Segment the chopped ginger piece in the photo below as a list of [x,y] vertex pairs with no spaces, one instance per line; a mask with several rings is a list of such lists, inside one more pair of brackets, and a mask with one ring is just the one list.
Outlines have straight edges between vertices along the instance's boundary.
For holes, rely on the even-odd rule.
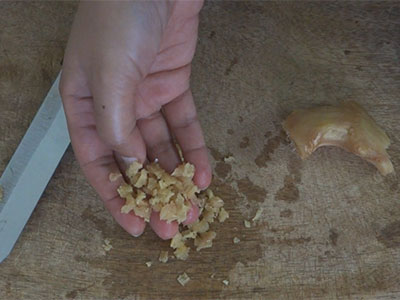
[[135,199],[132,195],[128,195],[126,198],[126,204],[122,206],[121,211],[123,213],[128,213],[133,210],[135,214],[136,215],[143,218],[148,222],[150,217],[151,211],[150,207],[148,203],[144,201],[146,198],[146,194],[140,190],[139,191],[138,189],[137,194]]
[[229,281],[227,280],[223,280],[222,283],[227,286],[229,285]]
[[250,228],[251,226],[251,225],[250,221],[246,220],[244,220],[244,225],[246,228]]
[[170,202],[162,207],[160,213],[160,219],[162,220],[166,220],[168,224],[169,223],[176,220],[179,224],[180,223],[186,220],[186,215],[190,208],[189,204],[184,203],[178,204],[175,202]]
[[234,237],[233,239],[233,243],[236,244],[240,242],[240,239],[238,237]]
[[172,176],[179,177],[183,177],[192,179],[194,175],[195,171],[195,169],[193,165],[191,164],[182,164],[176,168],[172,174]]
[[213,207],[218,209],[219,208],[223,207],[224,203],[222,199],[216,196],[212,197],[209,201],[210,205]]
[[117,190],[121,198],[126,198],[131,195],[132,195],[133,191],[133,187],[126,183],[123,183]]
[[151,267],[152,266],[152,262],[150,261],[149,261],[145,263],[147,267]]
[[190,277],[185,273],[182,274],[177,277],[177,281],[183,286],[184,286],[190,281]]
[[153,178],[149,178],[147,183],[147,187],[149,190],[150,191],[156,190],[157,186],[157,180]]
[[[122,213],[133,213],[148,222],[152,211],[158,212],[161,219],[169,223],[175,221],[183,226],[184,230],[176,234],[171,240],[170,245],[174,250],[174,255],[179,259],[184,260],[188,258],[190,248],[185,244],[188,239],[194,239],[194,243],[198,251],[212,246],[212,241],[216,235],[214,231],[209,231],[210,225],[217,216],[221,223],[230,216],[223,207],[224,201],[218,197],[209,189],[205,192],[200,192],[199,188],[192,181],[195,171],[194,166],[188,163],[181,164],[176,168],[172,174],[168,174],[156,161],[144,167],[138,162],[134,162],[128,169],[126,174],[129,179],[129,183],[123,182],[117,190],[121,198],[125,199],[125,203],[121,209]],[[199,207],[200,215],[200,219],[191,225],[182,225],[193,203]],[[163,250],[160,254],[159,260],[163,262],[167,262],[169,253]],[[110,178],[115,175],[110,174]]]
[[184,240],[191,239],[195,239],[197,235],[197,232],[190,230],[186,230],[182,232],[182,239]]
[[177,248],[174,252],[175,257],[181,260],[185,260],[187,259],[189,254],[190,248],[185,245],[181,245],[181,246]]
[[182,235],[179,231],[171,240],[170,247],[171,247],[175,249],[182,246],[183,245],[184,245],[183,241],[182,240]]
[[212,231],[209,231],[201,234],[195,239],[194,244],[197,247],[196,250],[199,251],[202,249],[208,248],[212,247],[212,242],[215,237],[216,237],[216,233]]
[[177,149],[180,160],[182,163],[184,160],[183,153],[181,148],[179,144],[175,144],[176,149]]
[[253,223],[254,222],[260,219],[261,216],[263,211],[263,208],[259,208],[256,212],[255,216],[252,218]]
[[221,206],[220,211],[218,217],[219,222],[222,223],[227,219],[229,218],[229,215],[227,211],[222,207]]
[[202,214],[202,219],[207,221],[209,223],[213,223],[214,221],[215,216],[213,211],[209,210],[204,210],[204,212]]
[[394,168],[386,151],[390,144],[390,140],[386,134],[359,104],[353,101],[342,102],[339,106],[324,106],[303,110],[293,111],[287,118],[283,124],[283,126],[290,139],[294,141],[298,152],[302,159],[306,158],[319,147],[324,146],[337,146],[359,156],[363,159],[371,163],[384,175],[394,172]]
[[224,161],[225,163],[234,162],[235,160],[236,159],[232,156],[226,156],[228,157],[224,157]]
[[139,188],[140,188],[146,185],[147,184],[148,172],[147,170],[143,169],[141,171],[140,169],[139,175],[137,179],[134,184],[134,187]]
[[110,245],[110,240],[108,239],[104,239],[104,244],[102,245],[103,249],[107,252],[109,251],[113,248],[111,244]]
[[118,172],[119,173],[110,173],[109,176],[109,180],[110,182],[114,182],[123,176],[122,175],[122,174]]
[[139,171],[139,170],[143,168],[143,165],[137,161],[134,161],[128,168],[126,172],[126,174],[131,180],[132,181],[134,177]]
[[197,221],[190,226],[190,229],[195,232],[199,233],[203,233],[209,230],[209,223],[204,219],[200,221]]
[[168,261],[168,251],[162,251],[160,252],[159,261],[163,263],[167,263]]
[[152,163],[148,165],[146,167],[150,174],[151,172],[157,179],[161,179],[166,175],[164,174],[168,174],[165,170],[164,171],[158,163]]

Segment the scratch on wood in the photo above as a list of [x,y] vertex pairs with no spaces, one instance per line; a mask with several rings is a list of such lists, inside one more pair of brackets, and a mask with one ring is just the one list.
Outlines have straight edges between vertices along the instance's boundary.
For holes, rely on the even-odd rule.
[[335,229],[331,228],[329,231],[329,238],[333,246],[336,246],[337,244],[338,237],[339,235]]
[[377,240],[383,244],[388,248],[395,248],[400,246],[400,221],[396,221],[389,224],[382,229],[380,233],[377,237]]

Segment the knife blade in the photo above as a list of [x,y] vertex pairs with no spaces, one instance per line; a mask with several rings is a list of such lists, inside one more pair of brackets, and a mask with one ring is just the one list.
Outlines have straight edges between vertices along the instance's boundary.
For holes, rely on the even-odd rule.
[[0,263],[9,255],[28,220],[54,172],[70,142],[65,116],[58,88],[60,75],[60,72],[49,91],[26,133],[20,143],[0,179],[0,184],[3,188],[3,201],[0,202]]

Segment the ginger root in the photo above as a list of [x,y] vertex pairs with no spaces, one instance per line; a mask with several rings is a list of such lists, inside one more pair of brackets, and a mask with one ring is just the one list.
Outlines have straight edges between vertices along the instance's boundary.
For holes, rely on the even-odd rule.
[[284,129],[290,138],[295,144],[298,152],[302,159],[306,158],[319,147],[324,146],[337,146],[359,156],[363,159],[371,163],[384,175],[394,172],[394,168],[386,151],[390,144],[390,140],[386,134],[367,113],[359,104],[353,101],[342,102],[339,106],[324,106],[303,110],[298,110],[291,113],[283,123]]

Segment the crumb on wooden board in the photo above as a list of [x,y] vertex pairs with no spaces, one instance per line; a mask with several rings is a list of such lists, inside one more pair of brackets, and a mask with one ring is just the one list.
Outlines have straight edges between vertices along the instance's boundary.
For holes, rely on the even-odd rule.
[[106,238],[105,240],[104,238],[104,244],[102,245],[103,249],[107,252],[111,250],[114,247],[111,244],[111,243],[110,239]]
[[253,223],[254,222],[260,219],[261,216],[263,211],[263,208],[259,208],[256,212],[255,216],[252,218]]
[[148,268],[152,266],[152,261],[148,261],[145,263]]
[[184,286],[190,281],[190,277],[184,272],[185,273],[181,274],[177,277],[177,281],[183,286]]
[[226,163],[235,162],[235,158],[231,155],[229,156],[224,157],[224,162]]
[[168,251],[161,251],[159,257],[159,261],[163,263],[167,263],[168,261],[169,255]]
[[246,220],[244,220],[244,224],[245,228],[250,228],[251,226],[251,225],[250,221]]

